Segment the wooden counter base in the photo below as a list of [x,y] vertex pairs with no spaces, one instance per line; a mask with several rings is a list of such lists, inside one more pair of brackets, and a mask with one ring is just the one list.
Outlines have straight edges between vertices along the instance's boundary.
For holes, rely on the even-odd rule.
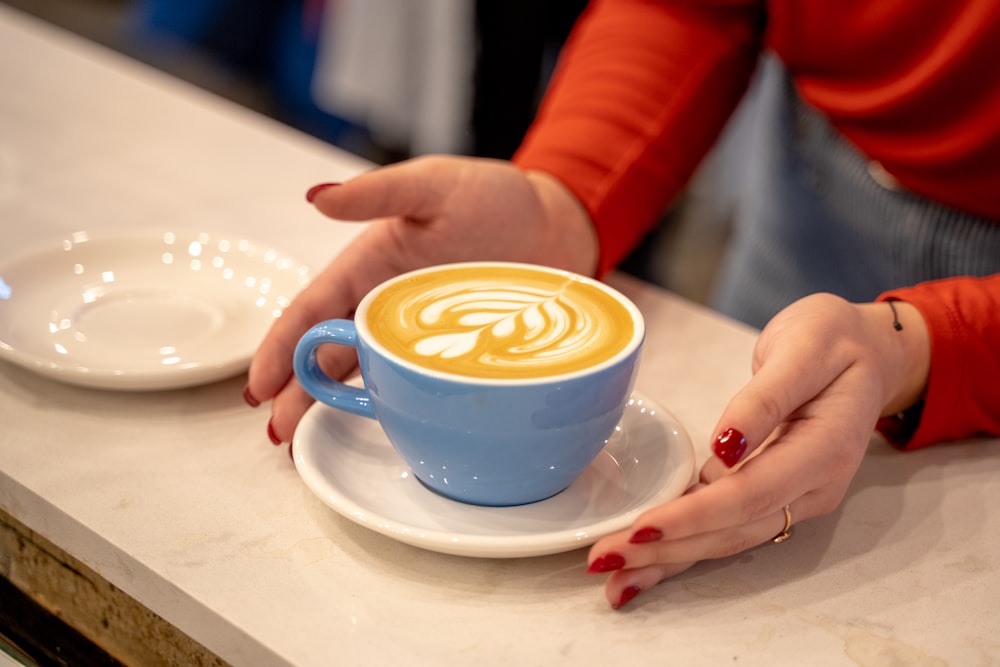
[[0,575],[36,603],[98,647],[92,648],[71,637],[62,638],[61,657],[73,661],[72,655],[65,655],[65,646],[72,646],[72,651],[92,657],[104,651],[111,658],[106,662],[100,658],[100,664],[114,664],[115,660],[127,665],[188,665],[194,667],[219,667],[228,664],[181,632],[79,561],[18,521],[0,507]]

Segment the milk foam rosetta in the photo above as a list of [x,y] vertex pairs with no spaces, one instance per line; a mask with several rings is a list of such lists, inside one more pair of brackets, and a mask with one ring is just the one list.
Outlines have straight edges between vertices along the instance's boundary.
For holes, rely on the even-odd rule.
[[529,378],[555,375],[593,366],[614,356],[628,344],[636,329],[631,314],[617,299],[597,287],[569,276],[519,267],[444,268],[412,276],[385,289],[370,303],[365,320],[374,338],[395,355],[425,368],[479,378]]

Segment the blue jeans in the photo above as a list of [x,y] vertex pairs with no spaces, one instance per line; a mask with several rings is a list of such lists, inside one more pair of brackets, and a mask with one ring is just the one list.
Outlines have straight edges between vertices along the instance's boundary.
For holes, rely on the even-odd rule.
[[1000,272],[1000,222],[966,214],[904,191],[836,132],[822,115],[800,100],[789,77],[776,60],[763,60],[757,106],[754,110],[746,176],[737,200],[732,239],[717,280],[712,305],[724,313],[758,327],[795,300],[815,292],[831,292],[853,301],[870,301],[883,291],[924,281],[960,275],[987,275]]

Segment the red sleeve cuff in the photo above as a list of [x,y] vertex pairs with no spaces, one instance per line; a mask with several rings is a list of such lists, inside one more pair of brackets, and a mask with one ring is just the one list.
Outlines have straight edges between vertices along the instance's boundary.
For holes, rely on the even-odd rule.
[[898,418],[880,419],[877,429],[896,446],[910,450],[941,442],[985,434],[1000,435],[1000,325],[1000,274],[984,278],[953,278],[925,283],[881,294],[878,301],[897,300],[910,302],[920,311],[929,328],[931,347],[931,362],[928,382],[922,404]]

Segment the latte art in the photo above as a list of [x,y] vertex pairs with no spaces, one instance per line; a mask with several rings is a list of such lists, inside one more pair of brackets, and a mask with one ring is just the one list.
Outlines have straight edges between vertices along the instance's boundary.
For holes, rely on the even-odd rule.
[[432,334],[416,340],[412,351],[423,357],[439,356],[445,359],[474,358],[483,365],[496,366],[546,363],[559,356],[580,354],[595,333],[593,318],[557,293],[553,294],[539,290],[519,289],[480,289],[472,287],[467,291],[436,301],[433,292],[414,304],[414,315],[420,326],[428,330],[443,330],[449,333]]
[[444,267],[389,286],[370,303],[366,320],[374,338],[394,354],[417,365],[439,371],[480,378],[525,378],[550,376],[586,368],[611,358],[629,344],[636,329],[630,313],[615,297],[596,286],[572,276],[516,267],[493,267],[488,270]]

